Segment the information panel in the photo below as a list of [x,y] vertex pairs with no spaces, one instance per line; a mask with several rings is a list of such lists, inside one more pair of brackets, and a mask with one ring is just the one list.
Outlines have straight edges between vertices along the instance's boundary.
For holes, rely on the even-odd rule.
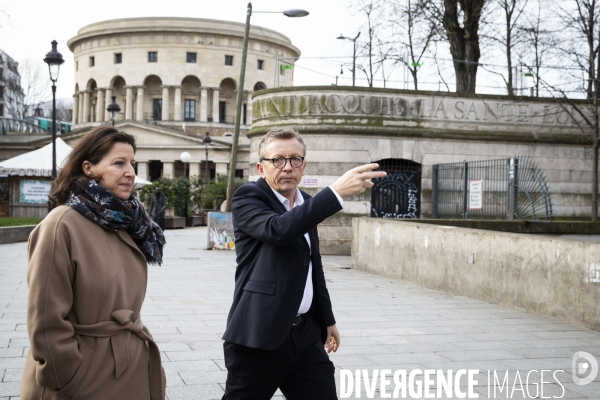
[[469,209],[478,210],[482,209],[483,187],[483,180],[470,180],[469,183]]
[[51,187],[51,182],[42,180],[21,180],[20,182],[19,203],[40,204],[46,204],[47,202]]

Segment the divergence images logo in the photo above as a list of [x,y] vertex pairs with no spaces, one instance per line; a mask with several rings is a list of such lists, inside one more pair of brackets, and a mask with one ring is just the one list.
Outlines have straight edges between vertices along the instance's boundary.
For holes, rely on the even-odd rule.
[[572,359],[572,375],[574,383],[578,385],[585,385],[591,382],[595,379],[598,374],[598,362],[592,354],[582,351],[577,351],[574,355]]

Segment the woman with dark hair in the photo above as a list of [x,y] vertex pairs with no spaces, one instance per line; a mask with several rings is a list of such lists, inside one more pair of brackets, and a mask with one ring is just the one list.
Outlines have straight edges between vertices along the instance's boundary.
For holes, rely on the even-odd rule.
[[137,197],[132,194],[135,176],[134,168],[135,140],[133,136],[110,127],[100,127],[87,134],[77,143],[53,184],[50,200],[52,210],[30,235],[28,248],[29,266],[27,277],[29,289],[27,313],[27,325],[30,343],[21,385],[21,399],[164,400],[166,382],[158,348],[140,318],[140,310],[146,293],[148,264],[161,264],[165,240],[162,230],[151,220]]

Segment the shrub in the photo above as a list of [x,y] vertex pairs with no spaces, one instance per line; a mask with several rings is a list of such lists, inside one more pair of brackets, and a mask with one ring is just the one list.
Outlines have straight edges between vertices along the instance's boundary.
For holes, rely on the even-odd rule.
[[175,202],[175,193],[173,189],[173,184],[172,179],[168,178],[164,178],[160,177],[157,181],[152,182],[152,184],[147,185],[138,190],[138,197],[146,207],[149,212],[152,195],[154,194],[157,187],[160,187],[167,197],[169,203],[169,207],[172,207]]

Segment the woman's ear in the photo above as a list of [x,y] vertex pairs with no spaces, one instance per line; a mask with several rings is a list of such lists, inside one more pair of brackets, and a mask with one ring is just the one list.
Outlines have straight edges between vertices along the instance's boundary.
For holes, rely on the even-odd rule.
[[89,177],[92,177],[92,164],[88,161],[87,160],[82,163],[82,168],[85,175]]

